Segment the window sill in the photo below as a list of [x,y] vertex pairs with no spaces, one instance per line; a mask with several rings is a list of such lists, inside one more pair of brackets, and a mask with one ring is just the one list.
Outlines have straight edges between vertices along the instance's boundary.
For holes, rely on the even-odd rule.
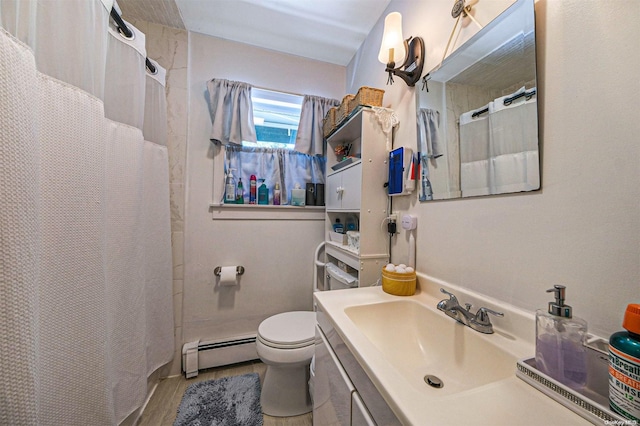
[[272,205],[240,204],[230,204],[210,203],[210,209],[213,215],[213,220],[301,220],[324,221],[325,206],[308,206]]

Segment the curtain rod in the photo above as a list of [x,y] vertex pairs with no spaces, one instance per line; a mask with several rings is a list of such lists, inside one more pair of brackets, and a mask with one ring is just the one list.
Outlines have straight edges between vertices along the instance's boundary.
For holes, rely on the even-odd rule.
[[277,89],[267,88],[259,86],[251,85],[251,87],[258,89],[267,91],[284,93],[289,95],[293,95],[297,96],[304,97],[305,95],[288,91],[281,90]]
[[[111,17],[115,22],[119,32],[125,37],[129,39],[133,38],[133,33],[128,27],[122,18],[113,6],[110,13]],[[157,69],[151,62],[148,57],[145,57],[145,64],[147,68],[151,74],[157,74]]]
[[[515,95],[504,99],[503,104],[506,106],[510,105],[513,101],[517,99],[522,97],[526,97],[526,100],[530,100],[532,96],[536,94],[536,90],[535,88],[528,92],[525,91],[523,92]],[[489,111],[488,107],[477,111],[472,114],[472,118],[475,118],[482,114],[483,114]]]

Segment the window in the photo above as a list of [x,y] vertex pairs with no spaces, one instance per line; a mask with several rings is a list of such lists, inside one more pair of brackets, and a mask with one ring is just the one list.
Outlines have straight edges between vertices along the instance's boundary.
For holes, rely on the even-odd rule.
[[300,119],[301,108],[303,96],[295,95],[286,93],[260,89],[254,87],[251,91],[254,121],[257,137],[257,143],[247,142],[243,142],[243,146],[251,146],[256,147],[293,149]]

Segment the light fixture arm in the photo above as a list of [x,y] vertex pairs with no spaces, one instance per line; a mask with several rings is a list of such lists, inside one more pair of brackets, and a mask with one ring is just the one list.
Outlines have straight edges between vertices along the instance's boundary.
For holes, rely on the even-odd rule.
[[388,62],[385,71],[389,73],[389,78],[386,84],[393,83],[393,74],[403,79],[408,86],[413,87],[420,78],[423,69],[425,53],[424,43],[421,37],[410,37],[404,41],[406,54],[405,59],[403,64],[397,68],[395,68],[395,62]]

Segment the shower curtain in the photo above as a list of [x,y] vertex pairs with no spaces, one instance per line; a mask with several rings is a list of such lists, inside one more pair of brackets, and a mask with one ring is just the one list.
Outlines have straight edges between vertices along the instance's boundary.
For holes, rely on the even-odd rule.
[[[463,197],[511,192],[527,191],[539,189],[539,172],[537,120],[537,103],[535,87],[526,92],[523,87],[516,92],[497,98],[481,108],[461,114],[459,121],[461,170],[461,188]],[[513,96],[516,100],[510,101]]]
[[[144,50],[107,40],[110,5],[107,1],[67,0],[63,2],[3,0],[0,6],[0,195],[4,203],[0,212],[0,369],[4,383],[0,390],[0,425],[114,425],[122,422],[145,402],[148,376],[173,358],[173,331],[168,162],[167,147],[143,138],[143,123],[166,122],[166,118],[147,116],[154,111],[162,116],[164,104],[156,108],[145,108],[144,99],[158,98],[158,93],[145,93]],[[118,111],[125,117],[136,117],[136,121],[125,124],[105,117],[105,110]],[[118,103],[124,112],[114,108],[113,90],[125,97],[137,93],[136,102]],[[123,66],[128,60],[138,64],[130,68]],[[74,50],[78,36],[83,48]],[[135,75],[135,90],[131,89],[131,76]]]

